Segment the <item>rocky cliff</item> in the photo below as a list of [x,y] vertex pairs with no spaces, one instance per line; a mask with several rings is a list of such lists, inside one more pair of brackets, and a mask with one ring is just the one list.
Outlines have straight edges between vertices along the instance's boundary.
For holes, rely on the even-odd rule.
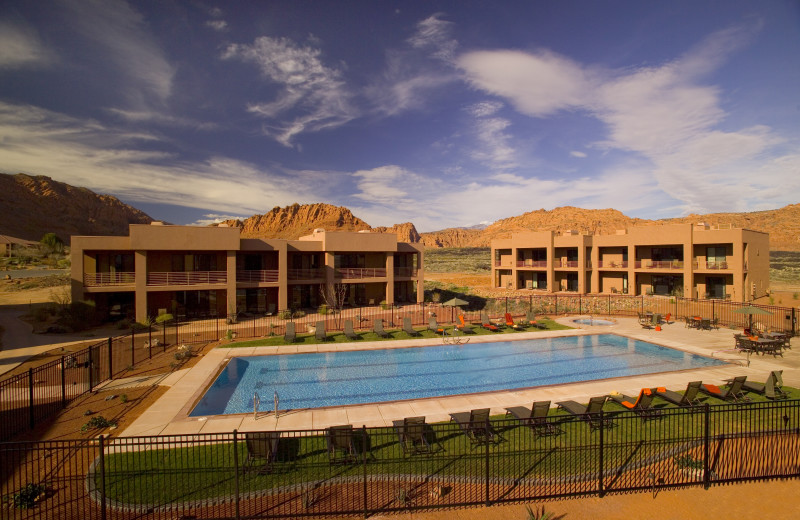
[[372,229],[367,223],[353,215],[349,209],[322,203],[304,205],[295,204],[283,208],[277,207],[262,215],[255,215],[244,220],[229,220],[222,223],[241,229],[241,236],[245,238],[273,238],[292,239],[311,234],[315,228],[320,228],[330,231],[358,231]]
[[391,227],[378,227],[372,228],[372,231],[379,233],[393,233],[397,235],[398,241],[412,243],[416,243],[421,242],[421,237],[414,225],[409,222],[407,223],[397,224]]
[[151,217],[111,196],[97,194],[88,189],[71,186],[44,176],[14,175],[0,174],[0,234],[13,236],[38,242],[45,233],[52,232],[68,244],[71,235],[128,235],[128,224],[147,224],[153,221]]

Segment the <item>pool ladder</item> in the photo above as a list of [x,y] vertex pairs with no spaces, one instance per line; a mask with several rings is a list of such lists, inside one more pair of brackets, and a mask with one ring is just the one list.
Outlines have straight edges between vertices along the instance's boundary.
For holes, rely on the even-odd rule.
[[[260,397],[257,392],[254,392],[253,400],[254,410],[254,420],[257,419],[258,414],[258,410],[260,406]],[[274,393],[274,413],[276,420],[277,424],[279,405],[279,396],[276,390]]]

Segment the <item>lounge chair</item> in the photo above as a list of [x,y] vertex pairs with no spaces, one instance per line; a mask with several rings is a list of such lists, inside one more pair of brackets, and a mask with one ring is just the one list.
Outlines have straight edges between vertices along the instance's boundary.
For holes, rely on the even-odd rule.
[[540,323],[536,320],[534,312],[528,311],[526,313],[526,322],[530,325],[539,329],[545,329],[547,325]]
[[357,334],[356,334],[353,328],[353,324],[352,320],[345,320],[344,325],[344,333],[347,338],[351,340],[357,340],[361,337]]
[[524,330],[524,326],[520,325],[514,323],[513,319],[510,313],[505,313],[505,320],[506,326],[514,329],[515,330]]
[[373,330],[378,337],[386,338],[390,337],[389,333],[384,330],[383,323],[383,319],[373,319]]
[[495,325],[491,323],[488,317],[488,314],[482,311],[481,316],[481,326],[486,329],[497,333],[500,329]]
[[708,384],[703,384],[700,386],[700,390],[713,397],[723,400],[732,400],[736,401],[740,400],[750,400],[744,395],[743,385],[746,381],[746,376],[738,376],[723,388],[720,388],[714,385]]
[[326,429],[326,440],[329,459],[330,463],[343,462],[351,462],[357,460],[357,454],[354,441],[354,434],[352,425],[342,425],[340,426],[333,426]]
[[442,450],[444,450],[440,443],[432,435],[432,431],[426,423],[424,417],[410,417],[402,420],[393,421],[393,426],[396,432],[404,454],[410,454],[412,455],[425,453],[429,454],[434,452],[430,439]]
[[273,463],[276,457],[280,435],[280,432],[249,432],[245,434],[245,442],[247,450],[247,463],[252,464],[257,460],[264,460],[263,464],[258,473],[267,473],[271,471]]
[[455,326],[456,329],[464,333],[475,333],[475,332],[471,326],[465,322],[464,315],[460,315],[458,316],[459,322],[459,324]]
[[420,336],[420,332],[413,328],[412,321],[410,317],[403,317],[403,325],[402,330],[410,336]]
[[600,414],[604,405],[606,400],[606,396],[591,397],[587,407],[574,401],[567,401],[556,403],[559,408],[564,410],[568,413],[588,422],[591,430],[602,428],[608,428],[614,425],[608,418],[601,419]]
[[285,329],[284,340],[289,343],[296,341],[296,337],[295,322],[287,322],[285,325]]
[[547,416],[550,410],[550,401],[533,402],[531,409],[523,406],[517,407],[506,408],[507,415],[512,415],[516,420],[529,427],[536,433],[541,436],[558,434],[562,432],[560,428],[551,422],[547,421]]
[[694,406],[698,404],[697,395],[702,384],[702,381],[694,381],[687,384],[686,391],[682,394],[660,387],[656,389],[656,395],[678,406]]
[[778,370],[770,373],[765,383],[761,383],[752,381],[745,381],[742,386],[745,391],[757,393],[765,396],[770,399],[783,399],[788,397],[788,394],[782,390],[782,370]]
[[436,334],[445,334],[445,330],[444,328],[439,326],[435,317],[431,316],[429,319],[429,324],[428,329]]
[[472,443],[473,447],[499,441],[499,436],[492,427],[489,421],[489,416],[490,410],[486,408],[484,409],[476,409],[469,412],[462,412],[450,414],[451,420],[456,422]]
[[315,338],[320,341],[326,341],[328,338],[325,328],[325,321],[317,321],[315,327]]
[[637,397],[632,397],[621,394],[609,394],[609,398],[613,401],[629,410],[633,411],[640,415],[643,421],[660,416],[660,411],[651,407],[655,396],[655,390],[648,388],[643,388]]

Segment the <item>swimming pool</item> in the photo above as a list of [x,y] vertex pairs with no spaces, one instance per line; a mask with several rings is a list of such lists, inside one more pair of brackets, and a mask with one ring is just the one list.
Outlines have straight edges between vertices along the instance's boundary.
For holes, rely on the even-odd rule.
[[704,357],[612,334],[601,334],[500,342],[304,354],[236,357],[230,360],[190,413],[191,417],[252,412],[255,393],[263,403],[261,410],[272,410],[273,394],[277,391],[280,409],[299,409],[381,402],[512,389],[723,365],[724,361]]
[[599,326],[604,326],[615,325],[614,321],[607,320],[594,318],[581,318],[572,320],[574,323],[586,325]]

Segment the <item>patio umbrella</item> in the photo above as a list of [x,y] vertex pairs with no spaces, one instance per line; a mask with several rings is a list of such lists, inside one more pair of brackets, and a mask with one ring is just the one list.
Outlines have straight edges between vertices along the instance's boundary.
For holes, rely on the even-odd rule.
[[753,315],[773,315],[773,313],[762,308],[751,305],[748,305],[735,310],[734,309],[733,313],[742,314],[749,314],[749,329],[752,329]]
[[456,297],[443,303],[442,306],[451,306],[451,322],[454,321],[453,316],[454,311],[452,310],[456,307],[464,306],[469,305],[469,302],[463,300]]

